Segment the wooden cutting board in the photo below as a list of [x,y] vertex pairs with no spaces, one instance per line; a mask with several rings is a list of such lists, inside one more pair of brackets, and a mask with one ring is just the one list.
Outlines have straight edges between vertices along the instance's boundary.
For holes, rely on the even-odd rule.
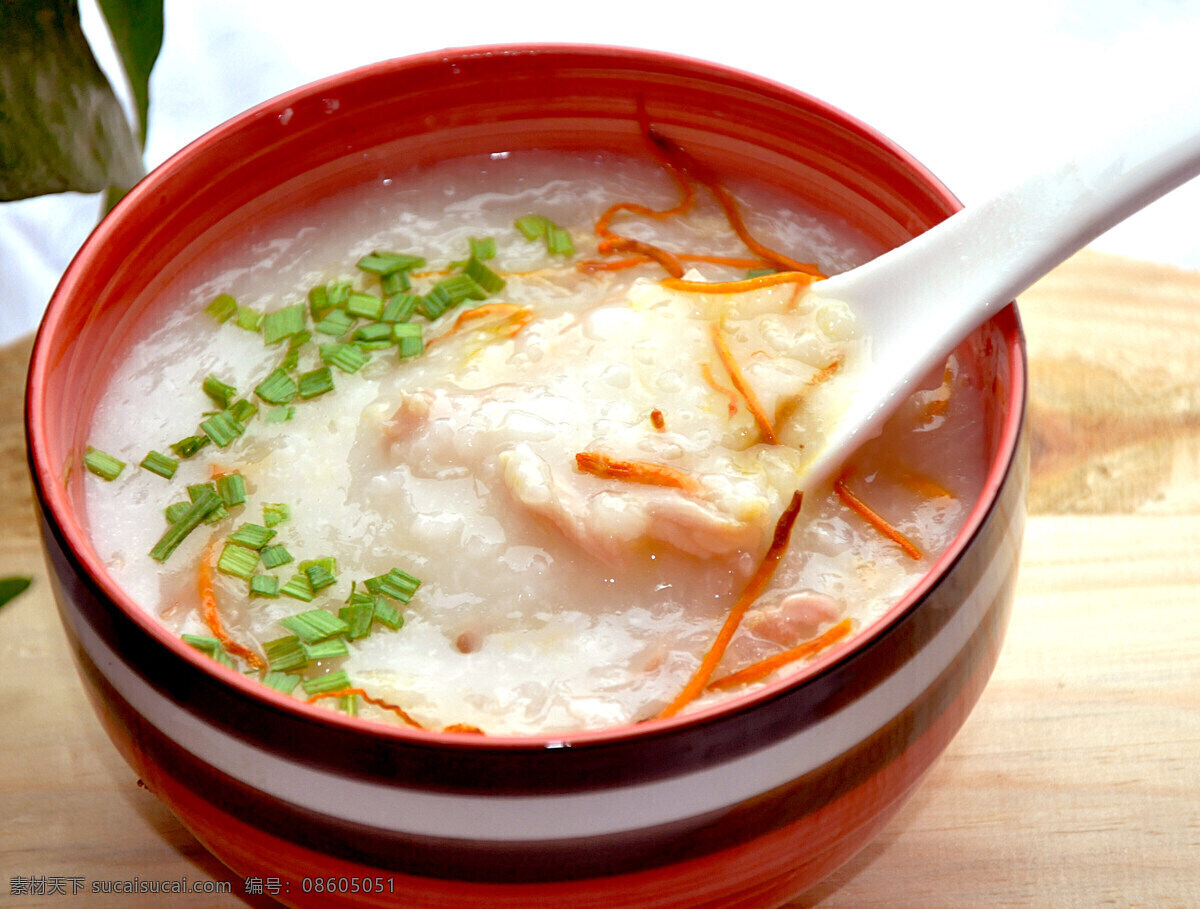
[[[1200,906],[1200,275],[1084,251],[1032,288],[1021,300],[1031,359],[1032,476],[1029,519],[1012,623],[998,668],[973,715],[910,803],[862,854],[791,906],[833,908]],[[0,348],[0,487],[7,514],[0,526],[0,575],[33,573],[34,586],[0,613],[0,906],[261,906],[138,783],[104,736],[75,676],[41,560],[24,457],[20,399],[30,342]],[[131,879],[231,883],[229,897],[92,895],[93,882]],[[70,891],[79,880],[87,897],[14,895],[12,883],[40,878]]]

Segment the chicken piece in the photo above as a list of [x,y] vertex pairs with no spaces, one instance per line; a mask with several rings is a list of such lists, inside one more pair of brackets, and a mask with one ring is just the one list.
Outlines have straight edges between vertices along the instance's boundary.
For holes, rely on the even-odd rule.
[[816,636],[821,626],[836,620],[842,615],[842,607],[829,596],[813,591],[801,591],[786,595],[776,603],[757,609],[745,618],[745,627],[755,635],[785,647],[790,647]]

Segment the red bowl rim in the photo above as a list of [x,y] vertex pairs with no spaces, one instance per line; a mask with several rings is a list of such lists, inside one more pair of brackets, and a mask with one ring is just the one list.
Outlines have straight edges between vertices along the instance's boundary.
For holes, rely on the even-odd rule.
[[[281,694],[200,654],[133,602],[112,579],[89,546],[72,552],[98,589],[147,634],[191,664],[277,709],[296,711],[308,719],[340,726],[365,736],[445,747],[481,749],[532,749],[624,741],[702,724],[720,717],[745,711],[814,679],[883,636],[932,589],[967,548],[993,508],[1015,458],[1026,406],[1025,344],[1014,305],[992,319],[1007,343],[1010,384],[1009,402],[997,441],[997,456],[989,467],[982,491],[957,537],[906,595],[848,641],[835,646],[793,674],[748,692],[668,718],[595,730],[522,736],[468,735],[364,720]],[[66,493],[54,475],[43,445],[47,361],[56,342],[56,329],[80,279],[125,212],[149,200],[194,155],[219,144],[251,122],[311,99],[331,94],[344,85],[380,74],[482,56],[520,56],[570,53],[684,69],[706,78],[718,77],[759,93],[789,96],[883,150],[931,192],[950,214],[962,205],[920,162],[879,132],[828,103],[790,86],[729,66],[673,53],[638,48],[581,43],[494,44],[439,50],[372,63],[303,85],[256,105],[206,132],[155,168],[97,226],[71,262],[52,297],[35,338],[26,391],[26,434],[35,492],[49,520],[55,522],[67,541],[88,537],[74,514]]]

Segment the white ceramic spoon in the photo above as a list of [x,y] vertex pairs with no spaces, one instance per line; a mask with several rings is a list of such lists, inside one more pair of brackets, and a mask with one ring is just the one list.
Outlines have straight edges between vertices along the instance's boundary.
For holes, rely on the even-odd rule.
[[871,338],[870,364],[856,377],[851,377],[850,403],[822,450],[815,452],[807,468],[806,486],[828,478],[858,446],[879,432],[888,415],[976,328],[1057,265],[1106,230],[1200,172],[1200,135],[1193,103],[1109,141],[1067,163],[1044,172],[983,203],[965,208],[925,233],[862,266],[812,285],[808,293],[818,298],[843,301],[855,311],[863,333]]

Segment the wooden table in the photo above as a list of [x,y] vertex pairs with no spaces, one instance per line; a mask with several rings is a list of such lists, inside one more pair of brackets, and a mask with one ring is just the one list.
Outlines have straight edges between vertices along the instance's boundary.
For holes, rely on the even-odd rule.
[[[1032,488],[1024,553],[1012,624],[999,666],[979,705],[913,800],[866,851],[791,907],[993,907],[1200,906],[1200,275],[1084,251],[1021,298],[1031,357]],[[20,397],[29,342],[0,349],[0,482],[6,514],[0,526],[0,574],[33,573],[35,586],[0,612],[0,906],[254,906],[234,879],[232,897],[28,896],[11,894],[12,878],[61,878],[65,884],[117,879],[230,881],[232,876],[202,850],[122,762],[94,719],[67,653],[39,552],[23,450]]]

